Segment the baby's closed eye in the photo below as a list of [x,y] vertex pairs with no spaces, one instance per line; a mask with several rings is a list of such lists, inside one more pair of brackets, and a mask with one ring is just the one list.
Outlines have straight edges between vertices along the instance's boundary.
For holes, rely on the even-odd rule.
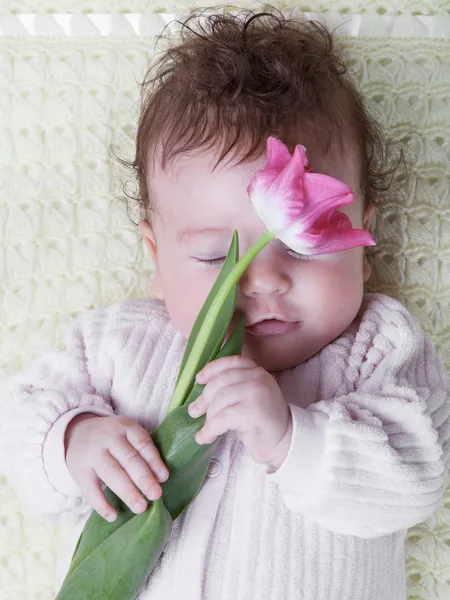
[[286,250],[286,254],[291,257],[298,260],[311,260],[315,257],[314,256],[310,255],[301,254],[294,251],[288,248]]
[[[193,257],[199,262],[207,264],[210,266],[222,266],[227,256],[219,256],[221,257],[209,258]],[[292,258],[299,260],[311,260],[315,257],[311,255],[300,254],[286,247],[285,253]]]
[[199,262],[207,264],[211,266],[222,266],[226,258],[226,256],[221,256],[223,257],[211,258],[205,258],[193,257]]

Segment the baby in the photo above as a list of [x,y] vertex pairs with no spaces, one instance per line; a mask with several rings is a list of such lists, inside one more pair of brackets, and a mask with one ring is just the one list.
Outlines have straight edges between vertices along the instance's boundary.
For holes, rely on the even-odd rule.
[[[203,486],[191,505],[175,522],[168,545],[138,597],[142,600],[203,600],[405,600],[406,592],[404,545],[407,529],[431,516],[441,502],[449,465],[450,383],[428,337],[402,304],[382,294],[363,294],[371,269],[362,247],[323,255],[299,255],[275,239],[256,257],[239,281],[237,307],[245,313],[246,331],[242,356],[223,358],[206,365],[197,379],[207,387],[190,409],[192,418],[206,414],[206,424],[195,439],[205,445],[220,437]],[[234,229],[238,230],[241,256],[266,229],[250,202],[247,188],[254,174],[265,167],[267,138],[274,135],[292,151],[298,143],[307,148],[310,169],[346,183],[354,191],[354,203],[341,208],[356,229],[369,230],[380,198],[381,179],[392,171],[382,162],[383,136],[349,77],[332,35],[320,24],[292,19],[275,12],[190,16],[181,29],[181,37],[151,68],[144,89],[135,160],[142,214],[139,229],[155,265],[154,298],[124,301],[80,315],[66,333],[66,350],[47,353],[9,382],[8,414],[3,418],[3,469],[22,500],[43,518],[79,520],[61,571],[64,575],[76,541],[92,508],[107,520],[117,517],[102,491],[106,484],[137,514],[161,494],[160,484],[170,476],[149,435],[163,420],[173,392],[187,337],[226,256]]]

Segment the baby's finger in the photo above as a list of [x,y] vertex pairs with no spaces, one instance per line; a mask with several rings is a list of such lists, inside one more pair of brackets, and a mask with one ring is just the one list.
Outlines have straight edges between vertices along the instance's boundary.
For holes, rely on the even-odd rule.
[[167,480],[169,476],[169,472],[161,457],[159,452],[150,436],[149,432],[147,431],[137,423],[134,424],[127,427],[126,434],[127,439],[129,442],[143,458],[150,467],[158,480],[162,482]]
[[249,423],[251,418],[250,412],[245,404],[240,403],[228,407],[223,410],[210,419],[208,419],[202,429],[196,434],[195,439],[198,444],[209,444],[215,441],[218,436],[228,431],[234,431],[245,432],[247,428],[246,423]]
[[188,407],[188,411],[191,417],[196,418],[206,413],[209,419],[213,418],[216,414],[229,406],[236,404],[242,401],[246,398],[246,391],[250,392],[247,385],[248,377],[243,370],[230,370],[223,372],[218,376],[209,382],[199,397]]
[[257,366],[251,359],[240,355],[234,355],[219,358],[209,363],[197,374],[196,379],[198,383],[205,384],[213,377],[225,369],[244,369],[253,368]]
[[127,506],[135,513],[141,513],[145,511],[147,507],[147,503],[145,499],[139,492],[135,485],[121,465],[110,453],[108,450],[102,455],[99,467],[95,469],[96,473],[100,478],[116,495],[120,497]]
[[110,522],[115,520],[118,516],[116,511],[108,502],[101,487],[101,483],[99,478],[95,472],[90,468],[84,477],[83,483],[80,488],[84,496],[92,508],[103,518]]
[[145,493],[150,500],[154,500],[160,497],[162,493],[161,487],[156,480],[155,475],[148,464],[135,448],[130,444],[127,438],[123,437],[115,438],[109,447],[109,451],[113,457],[121,466],[131,480],[136,485],[138,489]]

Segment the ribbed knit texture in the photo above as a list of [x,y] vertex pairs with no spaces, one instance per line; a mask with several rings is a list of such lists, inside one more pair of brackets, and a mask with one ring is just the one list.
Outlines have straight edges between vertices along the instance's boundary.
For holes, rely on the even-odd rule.
[[[293,438],[286,460],[273,475],[255,463],[231,431],[220,438],[214,457],[215,469],[208,475],[195,501],[175,523],[171,538],[146,587],[139,596],[140,600],[249,600],[402,600],[406,598],[404,544],[407,528],[427,519],[441,503],[449,461],[450,419],[450,382],[429,340],[413,317],[397,301],[380,294],[367,294],[357,319],[341,336],[308,361],[276,376],[293,415]],[[173,390],[186,341],[170,322],[164,303],[154,300],[130,300],[87,313],[75,321],[66,336],[66,350],[46,353],[9,382],[6,414],[1,421],[0,468],[14,486],[21,500],[35,513],[54,521],[79,519],[67,554],[69,558],[90,509],[65,467],[61,448],[67,420],[86,409],[101,414],[126,414],[151,431],[163,420]]]

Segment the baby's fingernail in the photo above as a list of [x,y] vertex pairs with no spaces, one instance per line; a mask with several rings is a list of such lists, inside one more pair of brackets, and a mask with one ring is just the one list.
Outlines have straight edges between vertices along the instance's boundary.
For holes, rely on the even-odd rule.
[[201,370],[196,376],[196,381],[200,383],[201,383],[201,382],[203,378],[203,373]]
[[116,520],[116,515],[113,513],[108,513],[105,517],[108,522],[112,522]]
[[166,470],[162,469],[161,469],[157,471],[158,478],[162,480],[166,480],[168,478],[168,474]]
[[198,406],[194,404],[191,404],[188,409],[188,411],[191,417],[195,417],[199,415],[200,414],[200,410]]
[[133,511],[138,512],[145,511],[147,508],[147,503],[143,500],[139,500],[134,502],[133,501],[132,509]]

